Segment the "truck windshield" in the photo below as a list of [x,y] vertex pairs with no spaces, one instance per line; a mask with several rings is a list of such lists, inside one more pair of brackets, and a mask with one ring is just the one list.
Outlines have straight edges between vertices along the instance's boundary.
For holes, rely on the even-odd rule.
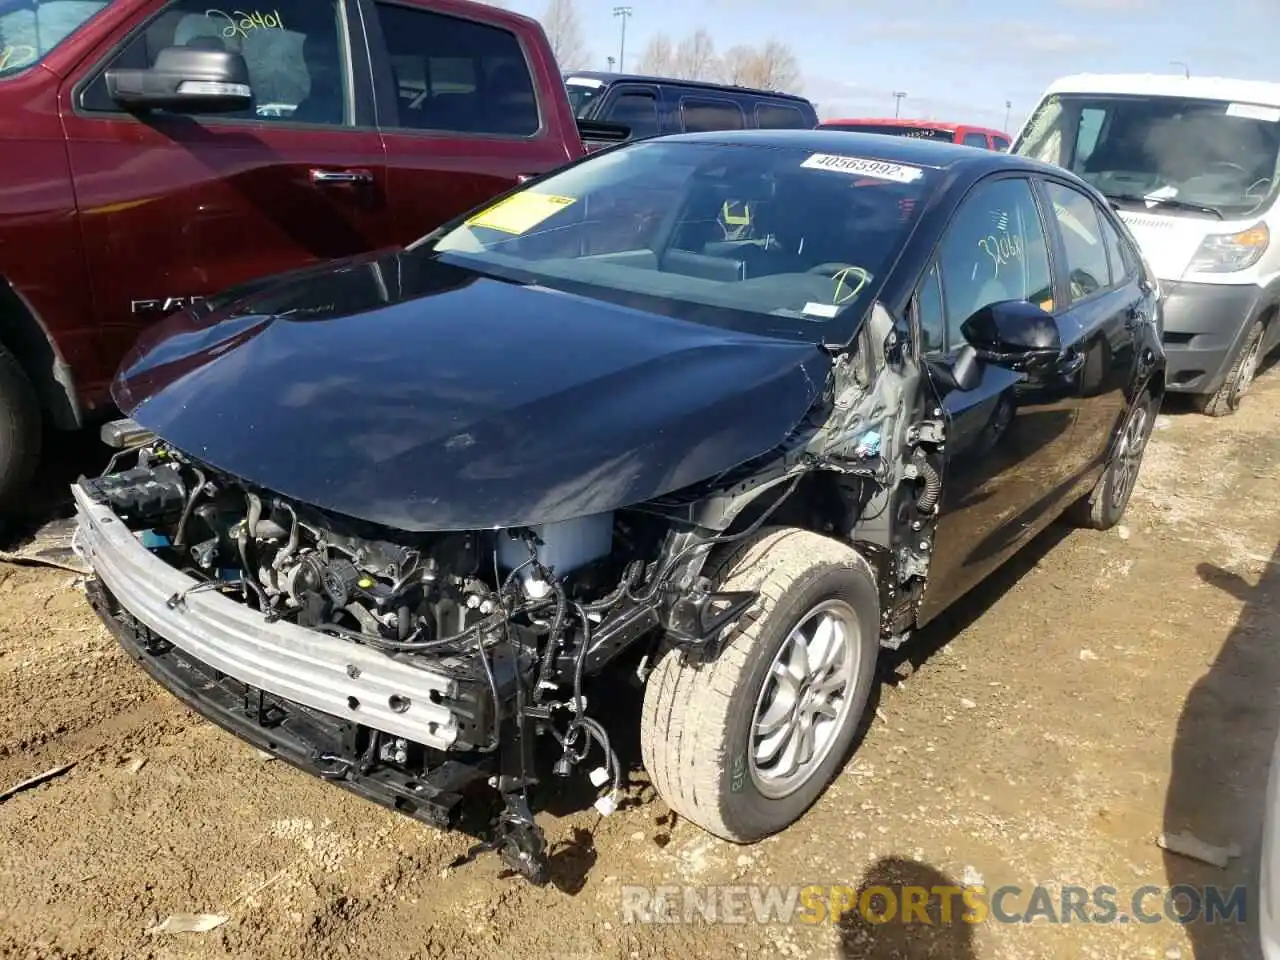
[[110,4],[111,0],[0,0],[0,77],[9,76],[23,71],[40,62],[68,36]]
[[1280,107],[1166,96],[1072,95],[1051,95],[1042,102],[1012,151],[1062,166],[1083,177],[1119,205],[1129,204],[1160,209],[1173,215],[1212,216],[1228,219],[1249,217],[1268,206],[1276,195],[1280,170]]
[[570,103],[575,116],[579,118],[585,118],[589,109],[603,88],[602,81],[586,78],[579,78],[571,77],[566,80],[566,87]]
[[934,170],[863,156],[816,154],[784,147],[654,140],[597,154],[425,238],[419,250],[448,262],[515,282],[532,283],[680,318],[754,332],[848,342],[933,188]]

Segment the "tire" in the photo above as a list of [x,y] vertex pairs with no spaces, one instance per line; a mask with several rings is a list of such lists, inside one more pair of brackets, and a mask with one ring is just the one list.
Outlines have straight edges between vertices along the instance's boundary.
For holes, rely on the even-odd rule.
[[1259,319],[1252,324],[1225,380],[1215,393],[1195,398],[1199,411],[1211,417],[1226,417],[1239,409],[1242,400],[1252,383],[1262,358],[1261,347],[1265,332],[1264,320]]
[[9,520],[28,489],[40,457],[42,434],[42,418],[36,394],[30,380],[16,358],[0,345],[0,519]]
[[[727,631],[718,657],[704,660],[671,647],[661,657],[646,683],[641,728],[642,759],[653,783],[672,810],[716,836],[735,843],[751,843],[789,827],[819,798],[839,770],[858,730],[871,691],[879,647],[879,592],[875,571],[857,551],[833,539],[794,527],[762,530],[707,571],[712,580],[723,590],[760,590],[760,599]],[[751,753],[753,722],[768,693],[784,691],[770,673],[777,655],[796,650],[790,636],[798,625],[821,630],[821,618],[834,618],[848,637],[829,676],[843,680],[845,695],[825,704],[835,715],[814,723],[813,760],[792,782],[768,778],[768,763],[757,764]],[[805,703],[821,702],[821,683],[814,682],[818,697]]]
[[1137,481],[1146,447],[1152,432],[1157,412],[1157,403],[1150,391],[1144,391],[1132,406],[1122,425],[1111,460],[1091,493],[1073,506],[1070,519],[1078,526],[1098,530],[1107,530],[1117,525],[1123,517]]

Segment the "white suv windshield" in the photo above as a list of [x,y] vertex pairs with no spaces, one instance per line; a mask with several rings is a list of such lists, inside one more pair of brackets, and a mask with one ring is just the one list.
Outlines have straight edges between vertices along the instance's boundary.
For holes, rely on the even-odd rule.
[[1268,205],[1277,191],[1280,168],[1280,107],[1190,99],[1170,96],[1152,97],[1085,95],[1050,96],[1040,106],[1014,152],[1058,164],[1080,175],[1117,203],[1159,204],[1170,212],[1231,218],[1247,217]]
[[64,39],[109,5],[109,0],[0,0],[0,77],[11,75],[25,70],[38,63]]
[[830,341],[851,336],[902,246],[932,185],[936,171],[867,157],[825,154],[781,146],[662,140],[639,143],[596,155],[502,200],[424,242],[424,250],[476,270],[692,320],[756,332]]

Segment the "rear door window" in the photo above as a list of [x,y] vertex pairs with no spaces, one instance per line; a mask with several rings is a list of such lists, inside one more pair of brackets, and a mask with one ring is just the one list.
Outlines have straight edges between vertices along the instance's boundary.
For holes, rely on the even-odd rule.
[[727,98],[687,97],[681,99],[681,118],[683,131],[690,132],[745,129],[745,116],[739,104]]
[[540,121],[534,83],[519,40],[513,33],[492,25],[422,9],[385,2],[375,3],[396,89],[397,118],[391,125],[400,129],[527,137],[538,133]]
[[759,102],[755,109],[757,125],[759,129],[804,129],[809,127],[804,114],[799,108],[788,104],[764,102]]
[[1075,303],[1112,285],[1111,266],[1096,207],[1090,198],[1076,190],[1057,182],[1048,182],[1046,186],[1065,247],[1071,302]]

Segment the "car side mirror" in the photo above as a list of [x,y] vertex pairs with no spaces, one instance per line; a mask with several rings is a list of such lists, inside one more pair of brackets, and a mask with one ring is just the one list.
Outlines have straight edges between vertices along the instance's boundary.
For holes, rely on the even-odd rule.
[[998,363],[1009,360],[1021,360],[1057,354],[1061,351],[1061,337],[1055,318],[1036,304],[1020,300],[1009,300],[987,305],[974,312],[961,326],[961,332],[968,343],[973,345],[979,358]]
[[246,110],[252,106],[252,91],[246,62],[240,54],[229,51],[204,49],[193,47],[170,47],[160,50],[151,69],[122,69],[106,71],[105,78],[108,93],[115,102],[130,111],[164,110],[176,112],[225,113]]
[[626,125],[605,121],[585,120],[580,118],[576,121],[579,136],[589,150],[598,150],[608,145],[625,142],[631,138],[631,128]]
[[938,358],[927,361],[932,375],[937,383],[948,390],[967,392],[977,387],[981,381],[982,369],[977,350],[971,344],[965,343],[960,346],[954,358],[949,360]]

